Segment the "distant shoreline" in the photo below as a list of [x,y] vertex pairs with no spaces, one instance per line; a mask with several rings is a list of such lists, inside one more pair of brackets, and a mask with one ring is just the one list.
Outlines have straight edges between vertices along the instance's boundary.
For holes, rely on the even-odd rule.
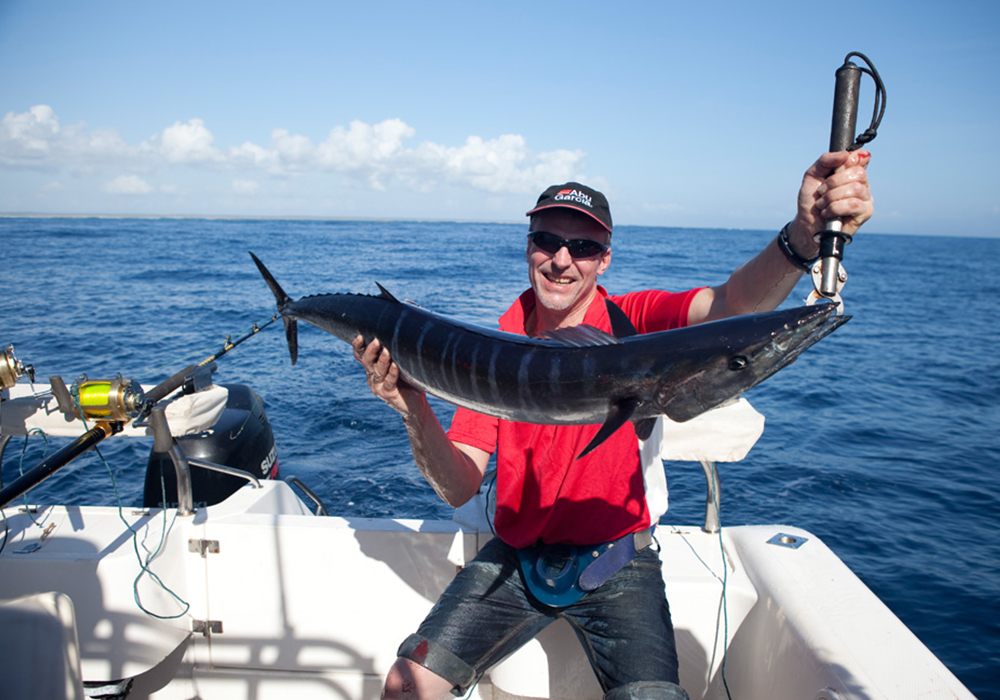
[[[96,219],[119,220],[129,219],[146,220],[194,220],[217,221],[318,221],[341,222],[430,223],[525,225],[525,221],[503,220],[397,217],[368,217],[241,215],[158,214],[104,214],[64,213],[54,214],[33,212],[29,213],[0,212],[0,219]],[[912,236],[927,237],[989,239],[1000,238],[1000,231],[996,234],[953,234],[889,232],[863,229],[862,235]],[[769,229],[736,228],[713,226],[678,226],[618,223],[615,228],[637,227],[646,228],[659,228],[683,230],[712,230],[765,232]]]
[[154,220],[158,219],[181,220],[241,220],[304,221],[376,222],[456,223],[515,224],[520,224],[524,222],[509,220],[452,219],[444,218],[388,217],[354,217],[283,215],[215,215],[193,214],[102,214],[80,213],[36,213],[0,212],[0,218],[83,219],[91,218],[98,219],[131,219]]

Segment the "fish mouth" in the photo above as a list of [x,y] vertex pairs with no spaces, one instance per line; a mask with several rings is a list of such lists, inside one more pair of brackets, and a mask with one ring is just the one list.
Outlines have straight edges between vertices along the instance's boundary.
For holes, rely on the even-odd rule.
[[798,308],[800,315],[775,332],[771,341],[765,347],[768,353],[778,358],[770,372],[764,378],[789,365],[810,347],[833,332],[853,317],[836,314],[839,304],[825,303]]
[[[836,314],[837,306],[833,304],[820,304],[783,311],[757,315],[757,320],[749,322],[741,337],[733,337],[713,354],[706,347],[700,358],[695,355],[671,378],[659,386],[656,404],[673,421],[684,422],[734,399],[792,363],[805,351],[848,321],[851,317]],[[776,320],[782,322],[768,330],[764,324],[775,324]]]

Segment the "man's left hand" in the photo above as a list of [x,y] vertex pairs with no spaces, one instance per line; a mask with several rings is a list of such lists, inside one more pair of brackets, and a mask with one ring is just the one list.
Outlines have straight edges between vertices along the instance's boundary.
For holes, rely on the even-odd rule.
[[789,231],[794,249],[804,254],[808,251],[818,251],[818,246],[812,238],[824,228],[827,220],[840,217],[842,221],[842,230],[851,236],[873,215],[873,202],[866,168],[871,159],[871,154],[865,150],[824,153],[806,172],[799,192],[797,215]]

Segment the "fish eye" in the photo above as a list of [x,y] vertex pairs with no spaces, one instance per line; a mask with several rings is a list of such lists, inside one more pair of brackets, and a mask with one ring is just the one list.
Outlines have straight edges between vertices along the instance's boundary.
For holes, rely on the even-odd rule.
[[749,361],[747,357],[742,355],[736,355],[729,359],[728,368],[733,371],[739,371],[745,369],[749,365]]

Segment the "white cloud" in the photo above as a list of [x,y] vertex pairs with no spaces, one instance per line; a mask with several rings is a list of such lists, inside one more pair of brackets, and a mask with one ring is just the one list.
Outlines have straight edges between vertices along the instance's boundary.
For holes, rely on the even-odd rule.
[[58,120],[52,109],[46,105],[33,106],[27,113],[17,114],[12,112],[5,114],[0,131],[0,146],[6,156],[9,152],[12,158],[23,157],[42,157],[50,152],[52,143],[57,140],[60,129]]
[[369,125],[357,120],[351,122],[347,129],[341,126],[333,128],[328,137],[316,150],[317,162],[340,172],[377,169],[389,163],[404,152],[403,140],[415,136],[415,130],[398,119],[389,119],[375,125]]
[[562,150],[536,154],[529,149],[523,137],[516,135],[504,135],[485,141],[477,136],[469,136],[461,146],[448,147],[430,142],[421,143],[410,155],[413,162],[399,175],[415,182],[423,181],[425,190],[437,180],[452,184],[465,184],[490,193],[529,193],[538,191],[552,183],[582,177],[580,173],[585,155],[582,151]]
[[310,140],[304,136],[290,134],[286,129],[275,129],[272,133],[271,148],[265,151],[265,161],[277,164],[279,171],[283,166],[292,169],[308,169],[312,166],[315,150]]
[[260,189],[258,181],[237,179],[232,182],[232,190],[235,194],[244,195],[252,195],[257,193]]
[[105,193],[119,195],[142,195],[151,193],[154,189],[148,182],[135,175],[122,175],[105,184],[103,188]]
[[104,188],[116,194],[145,194],[154,190],[139,174],[168,172],[179,166],[210,172],[229,171],[236,174],[230,185],[233,192],[249,194],[259,176],[300,178],[335,173],[375,190],[401,186],[421,193],[443,184],[502,194],[534,192],[555,181],[580,178],[585,155],[581,150],[556,150],[537,153],[531,150],[522,136],[509,134],[487,139],[475,135],[466,137],[463,143],[452,146],[426,141],[412,145],[416,130],[397,117],[373,125],[360,121],[334,126],[318,145],[306,136],[275,127],[267,146],[249,142],[233,147],[216,147],[216,137],[199,117],[172,124],[145,141],[130,146],[115,129],[90,130],[84,123],[62,128],[54,111],[48,105],[37,105],[22,113],[8,113],[0,124],[0,164],[76,172],[133,173],[114,177]]
[[61,128],[58,118],[48,105],[36,105],[23,114],[7,113],[0,125],[0,164],[53,169],[62,167],[89,168],[136,161],[148,147],[144,144],[134,147],[128,147],[114,129],[89,130],[84,123]]
[[184,124],[177,122],[164,130],[159,138],[160,146],[160,151],[168,161],[176,163],[195,163],[221,160],[222,156],[212,145],[215,138],[205,126],[202,119],[191,119],[188,123]]
[[252,143],[246,142],[240,146],[228,149],[227,158],[234,168],[258,168],[270,171],[275,169],[276,161],[274,152]]

